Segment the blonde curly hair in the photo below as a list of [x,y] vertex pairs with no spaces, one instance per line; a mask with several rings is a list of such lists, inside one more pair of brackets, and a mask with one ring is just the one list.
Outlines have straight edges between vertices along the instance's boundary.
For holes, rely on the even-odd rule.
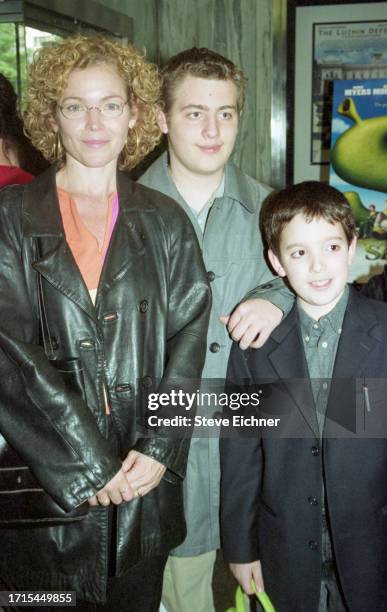
[[43,48],[37,51],[30,67],[28,88],[23,113],[25,128],[35,147],[41,151],[45,158],[51,162],[59,161],[64,163],[64,152],[58,150],[56,134],[53,129],[51,120],[56,114],[59,101],[67,85],[70,73],[76,69],[84,69],[90,66],[105,64],[114,66],[126,85],[128,93],[129,106],[137,109],[138,113],[135,129],[128,129],[127,141],[119,157],[119,169],[132,169],[157,145],[161,137],[161,132],[157,122],[158,106],[160,91],[160,79],[157,67],[146,61],[136,49],[130,45],[123,47],[117,43],[101,35],[91,36],[76,35],[68,38],[52,46]]

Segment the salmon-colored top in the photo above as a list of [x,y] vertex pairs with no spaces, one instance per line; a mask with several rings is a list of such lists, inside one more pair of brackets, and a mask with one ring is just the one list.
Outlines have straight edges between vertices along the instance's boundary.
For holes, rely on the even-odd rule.
[[68,244],[71,250],[82,276],[94,302],[97,289],[104,261],[119,211],[118,198],[116,193],[111,194],[108,199],[108,211],[102,248],[100,249],[98,241],[92,232],[90,232],[83,222],[79,214],[73,197],[67,192],[58,188],[58,193],[59,205],[66,238]]

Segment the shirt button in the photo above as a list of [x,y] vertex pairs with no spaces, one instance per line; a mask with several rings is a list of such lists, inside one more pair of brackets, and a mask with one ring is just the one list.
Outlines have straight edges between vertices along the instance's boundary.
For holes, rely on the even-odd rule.
[[145,313],[148,309],[148,301],[146,300],[142,300],[139,305],[139,309],[141,313]]
[[322,385],[323,390],[327,390],[328,386],[328,385],[325,381]]
[[212,353],[216,353],[220,351],[220,345],[216,342],[212,342],[214,343],[211,343],[209,348]]
[[318,501],[316,497],[312,496],[309,496],[308,499],[308,503],[313,506],[317,506],[318,505]]
[[314,329],[318,329],[319,327],[317,323],[314,323],[313,325]]
[[328,344],[325,340],[323,343],[322,341],[322,348],[325,348],[323,349],[327,348]]
[[317,446],[313,446],[312,448],[311,446],[311,452],[313,456],[318,456],[320,454],[320,450]]
[[310,550],[316,550],[318,548],[318,544],[317,541],[312,540],[310,541],[309,541],[308,545]]
[[207,271],[207,277],[209,281],[210,282],[214,281],[215,277],[215,273],[212,271]]
[[305,336],[305,341],[308,342],[309,342],[310,338],[309,336]]

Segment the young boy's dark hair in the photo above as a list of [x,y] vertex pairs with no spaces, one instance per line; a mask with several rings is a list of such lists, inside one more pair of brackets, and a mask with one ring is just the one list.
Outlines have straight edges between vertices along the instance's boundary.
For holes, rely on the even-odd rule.
[[238,91],[237,109],[239,113],[242,112],[244,104],[247,79],[243,72],[230,60],[215,52],[206,48],[201,48],[193,47],[182,52],[172,57],[163,68],[162,73],[163,79],[161,97],[164,112],[167,114],[173,104],[174,98],[174,93],[178,84],[187,76],[192,76],[205,79],[230,80],[234,83]]
[[337,222],[341,224],[349,245],[356,235],[356,225],[350,205],[343,194],[336,189],[324,183],[316,181],[306,181],[301,183],[273,192],[265,199],[260,212],[260,228],[265,243],[268,249],[272,250],[275,255],[279,256],[281,236],[283,229],[296,215],[302,213],[308,222],[319,217],[331,223]]

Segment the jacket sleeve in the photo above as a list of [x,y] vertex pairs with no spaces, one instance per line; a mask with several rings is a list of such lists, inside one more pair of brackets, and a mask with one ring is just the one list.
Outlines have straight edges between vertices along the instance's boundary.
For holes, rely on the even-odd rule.
[[270,302],[282,310],[285,316],[290,312],[293,307],[295,299],[295,295],[288,287],[281,277],[272,277],[272,279],[264,283],[252,290],[244,297],[243,301],[251,299],[262,299]]
[[22,188],[8,188],[0,193],[0,293],[2,297],[0,328],[0,432],[30,468],[43,488],[64,510],[70,510],[92,495],[111,479],[119,469],[121,463],[98,430],[96,422],[88,408],[81,398],[65,389],[61,376],[49,362],[43,350],[37,343],[39,325],[35,300],[36,282],[35,273],[27,260],[28,249],[22,235],[21,202]]
[[[208,283],[200,249],[193,227],[187,216],[175,207],[173,219],[167,226],[169,262],[169,285],[167,327],[167,344],[166,367],[157,393],[169,393],[174,389],[192,393],[198,389],[205,358],[207,334],[211,305],[211,291]],[[185,475],[191,428],[184,428],[180,435],[165,428],[161,437],[153,438],[140,438],[134,448],[153,457],[165,465],[169,471],[181,477]],[[168,406],[164,412],[169,416],[173,414],[187,414],[183,406],[172,408]],[[158,411],[158,415],[162,417],[162,411]]]
[[[249,563],[259,559],[257,517],[263,458],[259,436],[252,436],[252,434],[242,435],[240,428],[230,428],[220,439],[221,490],[220,493],[220,518],[222,547],[224,558],[230,563]],[[246,361],[247,352],[242,351],[235,343],[232,348],[228,367],[226,387],[228,393],[246,393],[249,389],[250,374]]]

